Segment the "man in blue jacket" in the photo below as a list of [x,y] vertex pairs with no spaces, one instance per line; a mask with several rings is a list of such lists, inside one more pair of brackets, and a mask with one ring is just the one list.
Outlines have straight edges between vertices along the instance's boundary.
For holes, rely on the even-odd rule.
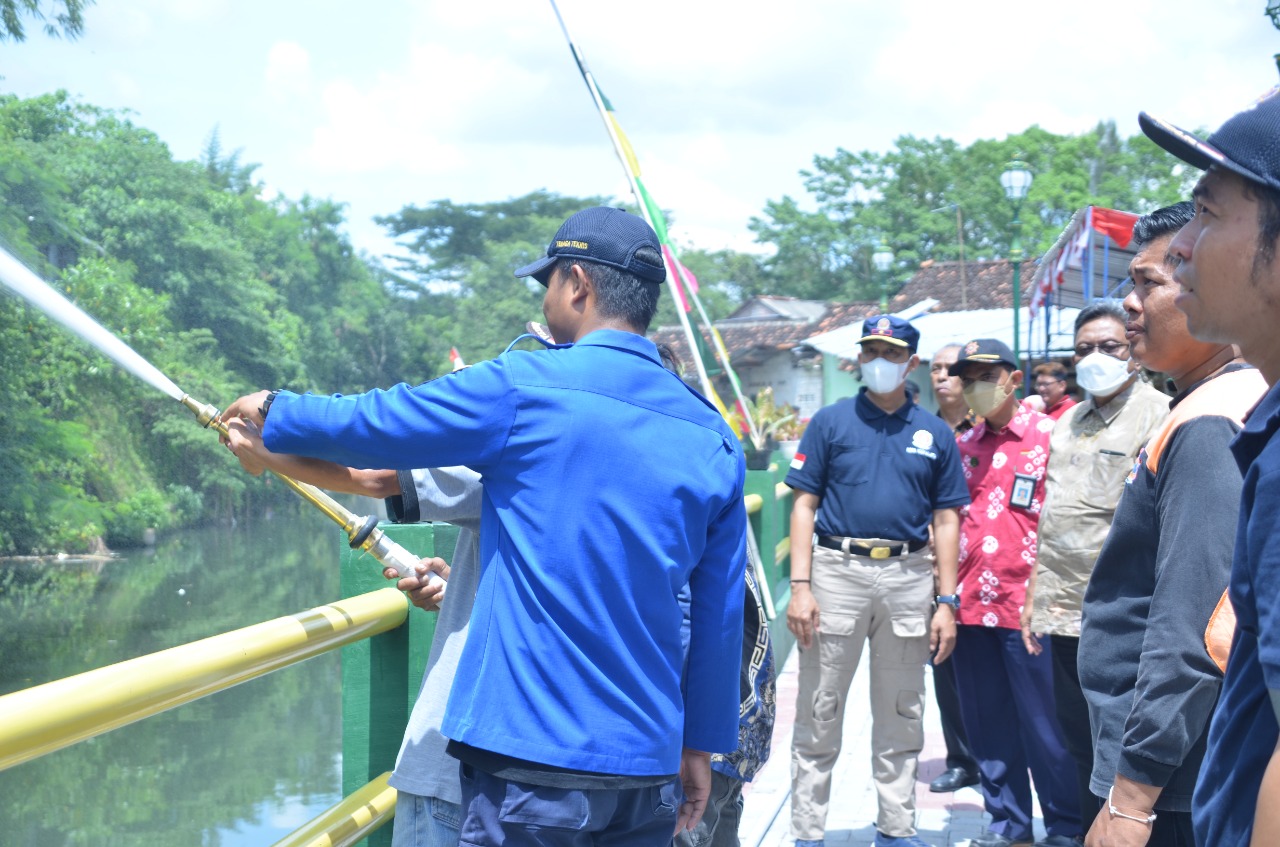
[[[746,518],[741,494],[745,471],[737,439],[713,407],[662,366],[655,346],[641,335],[651,321],[665,274],[657,238],[646,223],[620,210],[599,207],[578,212],[561,227],[544,258],[516,272],[546,285],[543,313],[557,345],[537,353],[516,351],[416,387],[404,385],[351,397],[259,392],[229,406],[224,417],[242,416],[260,425],[267,448],[367,468],[469,466],[483,477],[480,587],[442,729],[462,767],[463,842],[488,845],[509,839],[568,844],[582,831],[656,845],[698,822],[710,787],[709,755],[737,747]],[[682,694],[679,590],[688,582],[692,598],[687,687]]]

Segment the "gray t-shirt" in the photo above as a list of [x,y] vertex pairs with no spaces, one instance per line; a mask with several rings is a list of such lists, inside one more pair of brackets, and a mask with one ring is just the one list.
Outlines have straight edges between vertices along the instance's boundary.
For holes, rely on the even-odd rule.
[[399,471],[402,496],[388,500],[388,511],[406,523],[421,520],[449,522],[459,528],[446,595],[442,603],[420,692],[412,711],[398,759],[389,784],[402,792],[428,797],[436,797],[455,804],[461,803],[458,762],[444,751],[448,740],[439,731],[464,642],[479,580],[478,539],[482,492],[479,474],[465,467]]

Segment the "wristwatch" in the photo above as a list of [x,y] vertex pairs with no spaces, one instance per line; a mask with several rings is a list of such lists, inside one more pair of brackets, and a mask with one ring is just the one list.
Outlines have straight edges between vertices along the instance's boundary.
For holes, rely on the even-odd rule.
[[270,391],[264,399],[259,410],[260,414],[264,421],[268,414],[270,408],[276,397],[280,393],[281,389],[275,389]]
[[954,610],[958,610],[960,606],[960,596],[957,594],[951,594],[947,595],[939,595],[935,596],[935,603],[939,605],[950,605]]

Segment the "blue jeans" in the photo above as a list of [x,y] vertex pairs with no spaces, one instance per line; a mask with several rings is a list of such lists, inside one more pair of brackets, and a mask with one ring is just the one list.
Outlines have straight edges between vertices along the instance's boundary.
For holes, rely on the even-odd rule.
[[398,792],[393,832],[392,847],[458,847],[461,812],[460,806],[437,797],[426,797],[402,792]]
[[460,768],[463,816],[460,844],[478,847],[620,847],[670,847],[683,794],[678,777],[662,785],[628,789],[567,789],[534,785],[503,779],[462,764]]

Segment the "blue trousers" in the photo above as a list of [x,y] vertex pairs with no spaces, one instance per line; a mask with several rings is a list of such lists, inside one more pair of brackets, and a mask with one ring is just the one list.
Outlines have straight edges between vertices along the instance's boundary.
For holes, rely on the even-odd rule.
[[484,847],[670,847],[683,794],[678,777],[663,785],[629,789],[570,789],[539,786],[503,779],[462,764],[460,768],[463,817],[459,844]]
[[992,817],[991,830],[1013,840],[1030,840],[1033,834],[1030,772],[1035,784],[1048,834],[1072,837],[1082,834],[1074,761],[1068,753],[1056,718],[1051,651],[1046,638],[1041,642],[1045,649],[1038,657],[1028,654],[1017,630],[959,624],[953,657],[965,730],[971,750],[977,758],[986,808]]

